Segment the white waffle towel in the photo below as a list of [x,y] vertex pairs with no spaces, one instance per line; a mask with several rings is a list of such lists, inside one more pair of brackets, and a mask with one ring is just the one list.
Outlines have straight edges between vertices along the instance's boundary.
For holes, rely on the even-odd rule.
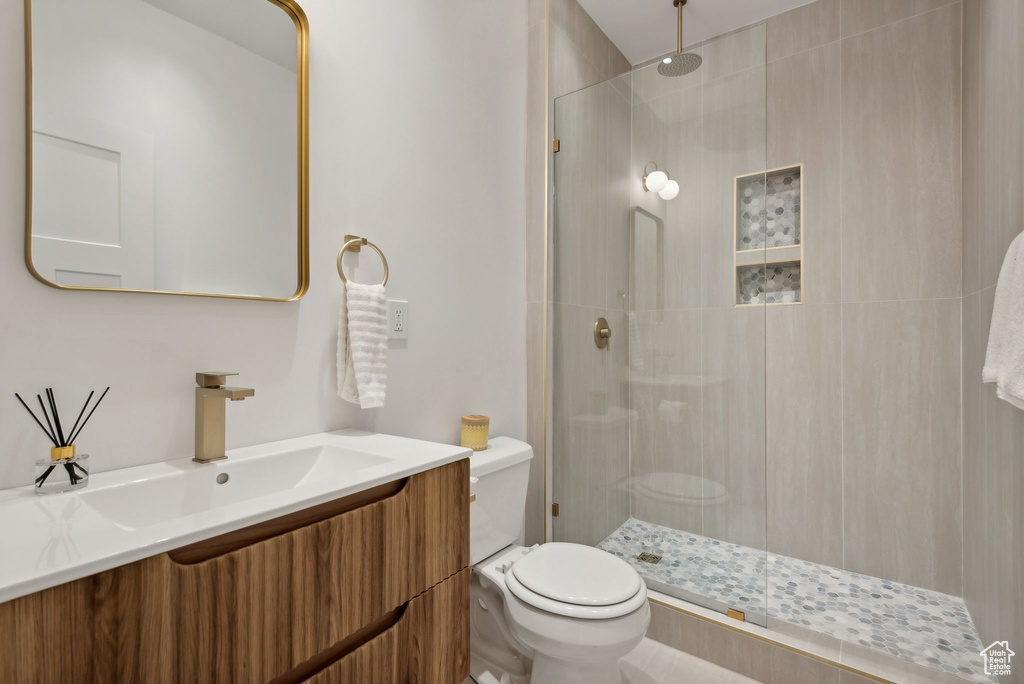
[[983,374],[983,382],[996,384],[996,396],[1024,410],[1024,232],[1016,237],[1009,247],[998,278],[994,301],[994,307]]
[[351,282],[345,284],[339,313],[337,357],[338,391],[341,399],[358,404],[362,409],[382,407],[385,400],[387,372],[387,302],[384,286],[380,284],[368,285]]

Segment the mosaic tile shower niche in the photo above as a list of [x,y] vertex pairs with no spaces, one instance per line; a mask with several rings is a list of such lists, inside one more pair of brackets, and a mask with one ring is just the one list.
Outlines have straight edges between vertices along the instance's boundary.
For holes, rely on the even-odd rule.
[[[801,164],[737,177],[735,187],[735,305],[742,306],[769,304],[793,304],[802,302],[801,269],[803,258],[802,190],[803,168]],[[771,255],[765,264],[766,253]]]
[[798,261],[785,263],[772,263],[737,267],[737,305],[796,303],[801,302],[801,263]]

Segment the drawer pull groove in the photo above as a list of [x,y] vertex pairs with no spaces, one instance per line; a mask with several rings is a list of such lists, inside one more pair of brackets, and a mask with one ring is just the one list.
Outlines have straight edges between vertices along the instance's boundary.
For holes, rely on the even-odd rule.
[[409,478],[404,478],[270,520],[217,536],[169,551],[167,555],[173,561],[181,565],[190,565],[203,562],[260,542],[315,524],[350,511],[370,505],[398,495],[406,486]]
[[309,679],[375,638],[396,627],[404,616],[409,603],[406,603],[380,617],[351,635],[291,669],[287,672],[271,680],[270,684],[296,684]]

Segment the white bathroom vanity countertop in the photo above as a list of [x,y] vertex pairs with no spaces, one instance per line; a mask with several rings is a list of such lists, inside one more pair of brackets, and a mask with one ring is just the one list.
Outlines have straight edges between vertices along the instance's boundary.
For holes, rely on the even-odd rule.
[[37,495],[32,485],[0,491],[0,603],[25,595],[326,502],[471,456],[471,449],[357,430],[341,430],[230,450],[227,459],[201,465],[188,458],[93,474],[86,489],[58,494]]

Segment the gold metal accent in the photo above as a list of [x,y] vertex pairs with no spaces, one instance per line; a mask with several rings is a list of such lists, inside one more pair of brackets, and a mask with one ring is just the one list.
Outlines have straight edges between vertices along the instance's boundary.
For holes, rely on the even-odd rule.
[[737,610],[733,608],[727,608],[727,617],[743,622],[745,622],[745,614],[741,611]]
[[686,0],[674,0],[674,4],[677,8],[677,54],[683,54],[683,8],[686,3]]
[[594,339],[596,346],[600,349],[607,349],[610,340],[612,332],[606,319],[600,316],[595,322],[594,329]]
[[552,517],[558,517],[559,515],[559,504],[557,503],[552,503],[551,506],[551,513]]
[[73,459],[76,453],[76,448],[74,444],[62,447],[51,447],[50,452],[50,456],[51,460]]
[[347,243],[353,240],[358,240],[361,242],[350,248],[349,251],[353,253],[361,253],[361,246],[363,243],[363,239],[356,235],[346,234],[344,237],[344,241]]
[[[899,683],[878,676],[851,666],[793,646],[757,633],[748,628],[736,626],[728,620],[718,620],[696,612],[650,597],[650,603],[729,630],[756,640],[849,672],[881,684],[897,684]],[[758,627],[759,629],[770,630],[770,628]]]
[[660,555],[645,552],[638,554],[637,559],[639,561],[650,564],[658,564],[663,557]]
[[295,26],[297,35],[297,145],[298,167],[297,171],[298,203],[297,215],[298,225],[298,282],[294,294],[287,298],[281,298],[231,294],[64,285],[52,282],[41,275],[35,268],[32,261],[32,195],[33,191],[32,136],[32,65],[31,0],[24,0],[25,41],[26,153],[25,259],[28,270],[38,281],[55,288],[65,290],[86,290],[131,293],[144,293],[268,301],[287,302],[299,300],[308,292],[310,278],[309,257],[309,32],[308,19],[296,0],[267,0],[289,14]]
[[560,140],[558,139],[554,139],[552,145],[552,149],[553,153],[558,153],[560,150]]
[[470,493],[469,500],[470,503],[474,503],[477,499],[477,495],[474,491],[473,493]]
[[192,460],[199,463],[207,463],[225,459],[225,400],[240,401],[255,394],[254,389],[224,386],[227,377],[238,374],[231,372],[210,371],[196,373],[195,408],[195,453]]
[[383,267],[383,277],[382,286],[387,284],[389,277],[389,268],[387,260],[382,251],[373,243],[364,238],[349,235],[345,235],[346,241],[338,252],[337,261],[337,268],[340,278],[345,283],[349,283],[342,268],[342,260],[343,256],[346,251],[354,251],[358,252],[360,247],[364,245],[369,247],[375,251],[381,259]]
[[654,165],[654,172],[659,170],[657,165],[655,161],[650,161],[645,164],[643,171],[642,180],[642,188],[647,192],[651,192],[647,186],[646,181],[649,174],[647,170],[648,166]]
[[[806,214],[804,203],[804,163],[798,163],[736,176],[734,180],[734,218],[732,226],[734,247],[732,280],[733,284],[732,304],[736,308],[742,308],[766,306],[789,306],[802,305],[806,300],[807,292],[804,269],[804,248],[806,228],[803,218]],[[740,250],[738,230],[739,210],[739,181],[779,173],[784,171],[793,171],[801,176],[800,193],[801,216],[800,233],[800,243],[753,250]],[[783,249],[791,249],[799,247],[799,257],[779,260],[769,260],[766,253],[763,262],[755,262],[744,264],[745,267],[781,263],[799,263],[801,268],[801,277],[800,300],[795,302],[783,302],[748,304],[737,304],[738,284],[738,254],[748,252],[766,252]]]

